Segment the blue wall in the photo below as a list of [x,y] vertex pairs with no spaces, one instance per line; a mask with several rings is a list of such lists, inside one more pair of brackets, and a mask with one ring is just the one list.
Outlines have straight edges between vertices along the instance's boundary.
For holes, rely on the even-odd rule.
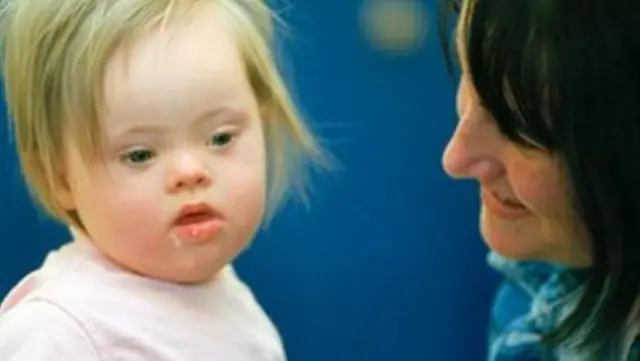
[[[488,309],[496,279],[484,264],[485,249],[478,236],[477,195],[475,185],[449,181],[440,168],[440,154],[454,126],[454,87],[445,73],[435,30],[429,36],[422,51],[412,56],[396,57],[375,51],[362,37],[358,24],[359,1],[295,0],[283,15],[293,30],[286,44],[289,59],[287,69],[293,83],[297,100],[342,166],[337,172],[317,178],[310,211],[292,204],[256,241],[250,250],[238,261],[238,271],[249,282],[280,329],[292,361],[482,360]],[[11,146],[3,144],[0,150],[0,223],[4,245],[0,258],[0,294],[4,293],[19,277],[39,263],[46,249],[66,239],[64,231],[36,214],[21,185]],[[8,139],[5,125],[0,130],[0,139]]]

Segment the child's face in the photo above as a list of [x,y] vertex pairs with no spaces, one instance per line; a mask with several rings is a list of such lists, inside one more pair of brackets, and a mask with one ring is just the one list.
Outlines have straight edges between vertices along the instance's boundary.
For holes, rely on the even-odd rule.
[[[237,45],[221,14],[213,8],[208,8],[187,19],[170,24],[163,30],[158,30],[129,49],[117,51],[108,64],[105,75],[105,93],[106,109],[101,125],[104,136],[103,159],[83,161],[73,142],[68,141],[66,179],[70,189],[60,197],[68,209],[76,209],[94,244],[107,256],[125,268],[146,276],[178,282],[199,282],[207,280],[239,253],[253,237],[264,213],[266,185],[266,164],[264,136],[258,105],[245,73]],[[176,220],[182,210],[194,204],[192,211],[198,214]]]

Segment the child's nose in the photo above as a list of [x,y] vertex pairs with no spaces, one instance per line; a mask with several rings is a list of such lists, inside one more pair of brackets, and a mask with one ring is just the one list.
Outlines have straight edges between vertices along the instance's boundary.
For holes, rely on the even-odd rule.
[[175,164],[168,179],[167,187],[168,193],[174,193],[186,190],[190,190],[196,188],[202,188],[210,186],[212,182],[212,177],[204,162],[194,155],[190,154],[184,154],[176,157]]

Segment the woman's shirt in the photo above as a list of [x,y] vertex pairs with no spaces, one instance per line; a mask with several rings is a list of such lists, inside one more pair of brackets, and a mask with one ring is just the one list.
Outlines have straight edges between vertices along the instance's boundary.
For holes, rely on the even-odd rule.
[[[585,271],[548,263],[528,261],[515,261],[506,259],[494,253],[488,255],[488,263],[504,276],[504,280],[499,287],[492,307],[489,334],[489,361],[570,361],[585,360],[584,355],[580,355],[574,346],[567,345],[561,346],[551,351],[545,349],[542,344],[542,336],[555,328],[577,304],[581,294],[581,288],[586,278]],[[607,361],[640,361],[640,342],[631,337],[637,333],[623,332],[609,345]]]

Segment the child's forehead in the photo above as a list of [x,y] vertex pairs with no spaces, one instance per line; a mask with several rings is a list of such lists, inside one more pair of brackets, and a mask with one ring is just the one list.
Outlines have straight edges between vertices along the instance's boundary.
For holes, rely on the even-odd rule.
[[215,7],[210,4],[207,6],[201,6],[196,10],[177,17],[171,17],[144,32],[137,32],[128,37],[117,46],[111,58],[131,63],[145,61],[162,60],[161,57],[178,51],[184,57],[188,57],[201,48],[209,49],[214,48],[236,47],[234,27],[230,26],[229,15],[219,7]]
[[[254,101],[253,93],[245,73],[245,63],[232,30],[220,13],[213,8],[196,13],[192,18],[171,22],[116,50],[107,64],[104,80],[104,101],[103,126],[107,136],[123,132],[122,129],[142,123],[160,124],[169,119],[192,119],[215,108],[229,107],[243,111],[252,106]],[[134,121],[138,124],[127,124]]]
[[[168,24],[163,28],[155,30],[143,37],[124,46],[118,47],[107,62],[104,74],[104,90],[107,103],[114,104],[129,103],[133,94],[151,96],[160,91],[174,90],[176,98],[188,87],[206,87],[198,90],[218,90],[223,93],[226,88],[234,85],[235,78],[231,75],[243,71],[245,67],[244,60],[230,28],[214,13],[202,13],[197,15],[191,24],[186,23]],[[141,97],[140,101],[150,100]]]

